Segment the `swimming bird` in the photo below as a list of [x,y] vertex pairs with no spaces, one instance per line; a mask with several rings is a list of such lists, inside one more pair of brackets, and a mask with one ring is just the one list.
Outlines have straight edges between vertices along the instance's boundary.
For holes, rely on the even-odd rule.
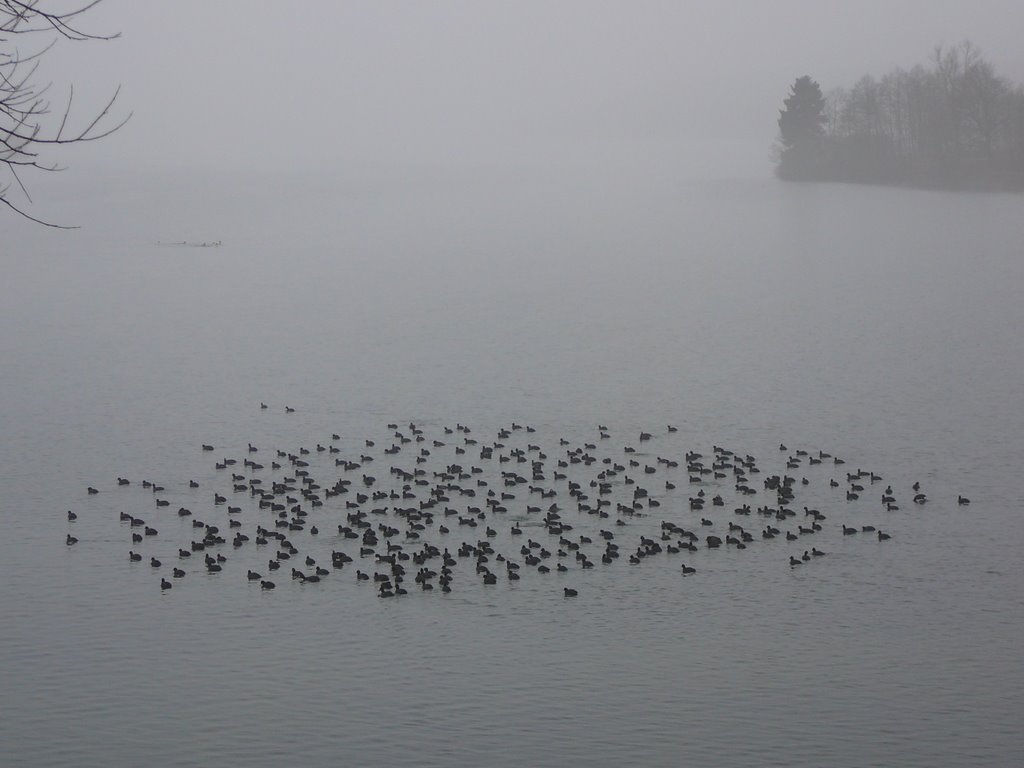
[[66,541],[66,546],[72,546],[77,543],[78,543],[78,539],[70,534],[67,534]]
[[[318,565],[322,552],[330,552],[335,572],[355,559],[344,552],[318,546],[328,538],[334,546],[375,563],[392,597],[407,594],[402,584],[404,567],[414,563],[422,590],[449,593],[466,567],[486,584],[496,584],[499,572],[491,563],[505,564],[508,582],[527,581],[526,568],[531,565],[540,575],[556,569],[575,596],[572,573],[594,567],[586,551],[600,523],[616,532],[600,530],[604,542],[589,553],[607,568],[621,567],[616,560],[633,562],[639,574],[686,550],[699,553],[699,537],[675,524],[658,528],[644,517],[660,503],[668,507],[679,479],[670,472],[680,465],[669,457],[642,458],[644,446],[610,448],[611,443],[554,437],[560,450],[549,464],[542,430],[516,424],[497,431],[495,440],[443,437],[410,423],[408,431],[389,426],[390,432],[352,442],[372,453],[376,443],[386,439],[384,452],[395,457],[388,478],[361,474],[375,457],[366,454],[343,460],[327,454],[345,450],[316,435],[307,436],[316,449],[265,445],[259,450],[277,457],[261,476],[261,466],[246,458],[241,472],[222,472],[201,483],[205,490],[197,504],[212,499],[227,516],[238,554],[244,558],[249,525],[255,526],[256,549],[273,539],[280,560],[266,561],[271,572],[304,561],[314,572],[295,579],[308,585],[328,576],[329,570]],[[684,455],[690,488],[690,524],[716,527],[724,521],[700,517],[708,506],[727,507],[738,495],[755,494],[753,476],[761,471],[753,457],[715,446],[712,461],[690,450]],[[808,466],[807,476],[766,473],[770,501],[755,513],[784,522],[794,514],[802,487],[817,482],[810,465],[834,458],[822,451],[788,450],[782,443],[777,465]],[[208,553],[208,570],[218,571],[224,555],[213,556],[225,541],[215,527],[186,516],[181,508],[178,522],[163,522],[161,536],[198,528],[203,534],[191,550]],[[755,538],[727,518],[728,535],[707,537],[706,546],[735,552],[751,545]],[[316,509],[345,494],[342,514],[348,515],[338,528],[338,539],[324,534]],[[472,534],[454,554],[433,545],[430,538],[454,532],[453,523]],[[788,533],[795,541],[813,532],[828,540],[831,535],[818,524],[826,517],[808,506],[802,508],[811,525]],[[880,475],[859,470],[846,476],[850,502],[861,492],[863,479],[880,480]],[[530,540],[517,564],[511,542],[523,543],[529,526],[536,526],[537,540]],[[328,466],[353,477],[323,484],[321,473]],[[567,493],[569,500],[544,510],[546,504],[531,505],[534,493],[550,501]],[[141,544],[144,522],[128,515],[137,544]],[[768,522],[762,525],[765,541],[785,535]],[[801,564],[825,554],[816,549],[791,558]],[[752,517],[755,505],[737,502],[735,514]],[[261,574],[242,566],[250,583],[264,583]],[[494,520],[507,511],[515,515],[507,529]],[[461,427],[437,426],[446,436],[469,430]],[[653,441],[653,433],[628,430],[642,442]],[[218,470],[230,468],[236,461],[226,457],[217,461]],[[890,485],[881,502],[895,506]],[[429,569],[435,557],[443,562],[438,575]],[[691,575],[698,569],[680,563],[681,575]],[[857,526],[843,533],[874,531],[873,526]],[[666,476],[644,489],[645,478]],[[487,498],[479,507],[470,506],[472,497]],[[178,557],[192,557],[186,544]],[[369,575],[357,572],[357,581],[369,580]],[[615,527],[602,521],[614,515]],[[464,457],[471,449],[480,459]],[[680,498],[681,515],[688,509]],[[257,446],[248,442],[249,456]],[[145,488],[160,487],[146,480]],[[602,427],[601,438],[611,434]]]

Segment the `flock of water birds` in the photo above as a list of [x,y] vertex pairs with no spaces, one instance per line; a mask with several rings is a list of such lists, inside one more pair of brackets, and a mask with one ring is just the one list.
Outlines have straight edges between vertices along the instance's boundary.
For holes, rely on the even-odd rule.
[[[577,597],[579,590],[567,584],[573,571],[666,561],[685,578],[698,572],[690,555],[702,550],[737,549],[787,542],[780,560],[794,569],[828,554],[816,546],[825,527],[886,542],[891,536],[874,525],[833,520],[861,498],[882,512],[896,512],[903,501],[881,475],[859,469],[847,471],[843,460],[828,453],[778,446],[778,472],[771,472],[751,455],[715,445],[707,455],[689,449],[679,456],[662,455],[677,427],[635,432],[624,441],[599,424],[589,440],[543,439],[534,427],[513,423],[485,437],[460,424],[434,428],[432,435],[416,425],[390,423],[384,439],[344,439],[337,432],[309,447],[274,448],[248,444],[241,456],[225,456],[209,443],[197,448],[210,456],[215,487],[203,488],[195,479],[173,483],[117,477],[116,485],[101,492],[115,494],[118,521],[131,543],[126,562],[151,568],[164,592],[194,571],[245,579],[267,591],[282,582],[308,585],[348,577],[367,584],[381,599],[403,596],[412,591],[449,593],[471,579],[486,585],[517,582],[529,573],[549,574],[565,598]],[[802,487],[827,481],[835,500],[827,513],[796,503]],[[929,500],[916,482],[908,501],[921,505]],[[168,495],[191,500],[173,511]],[[65,544],[74,546],[79,540],[69,532]],[[68,510],[69,525],[79,516]],[[146,501],[132,489],[145,489]],[[90,497],[102,493],[89,486]]]

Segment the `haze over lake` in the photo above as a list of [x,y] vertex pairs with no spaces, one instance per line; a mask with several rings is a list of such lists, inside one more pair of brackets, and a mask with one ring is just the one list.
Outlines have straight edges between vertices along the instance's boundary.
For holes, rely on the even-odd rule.
[[[345,182],[294,176],[269,187],[251,176],[137,181],[130,199],[111,195],[84,208],[99,225],[73,237],[17,225],[3,252],[3,519],[5,700],[0,739],[11,766],[251,763],[450,765],[571,764],[1006,765],[1021,751],[1021,493],[1016,480],[1023,415],[1020,198],[740,180],[694,181],[609,167],[560,174],[488,169],[443,182],[426,171]],[[617,563],[572,577],[580,597],[565,601],[554,573],[488,589],[468,582],[452,592],[381,601],[343,570],[314,587],[281,578],[269,594],[244,582],[244,558],[216,578],[192,573],[164,595],[150,566],[127,562],[132,545],[117,512],[139,514],[162,529],[141,551],[173,560],[174,513],[154,511],[142,479],[160,480],[174,501],[212,517],[213,457],[244,456],[247,444],[296,450],[340,433],[346,453],[411,421],[435,438],[460,421],[484,442],[515,421],[533,426],[553,455],[560,437],[580,446],[607,425],[616,455],[643,429],[656,433],[646,457],[725,447],[778,463],[778,444],[843,456],[847,466],[796,470],[811,480],[800,499],[830,517],[814,545],[830,554],[796,570],[786,560],[809,545],[758,541],[745,552],[702,550],[687,557],[698,573],[682,580],[675,565]],[[874,487],[852,508],[827,481],[855,468],[879,472],[905,503],[886,513]],[[693,521],[685,480],[642,525]],[[882,526],[893,540],[841,536],[840,521]],[[224,243],[219,249],[159,247],[180,239]],[[597,527],[558,498],[580,533]],[[929,493],[928,505],[909,504],[915,480]],[[496,547],[508,546],[507,523],[498,518]],[[707,490],[732,494],[728,480]]]
[[[0,198],[61,231],[0,211],[0,768],[183,766],[901,766],[1015,766],[1024,754],[1024,596],[1021,463],[1024,458],[1024,197],[777,180],[772,171],[790,155],[790,177],[972,185],[1006,177],[1019,156],[1024,4],[1000,0],[710,2],[302,3],[104,1],[73,20],[90,40],[47,34],[17,38],[0,24]],[[131,119],[105,139],[61,147],[11,137],[11,124],[34,136],[78,136],[118,93],[97,132]],[[9,162],[36,160],[69,168],[46,174]]]

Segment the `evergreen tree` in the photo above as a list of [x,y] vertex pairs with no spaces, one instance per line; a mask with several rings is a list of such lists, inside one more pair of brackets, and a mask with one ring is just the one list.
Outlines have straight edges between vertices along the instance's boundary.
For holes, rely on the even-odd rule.
[[824,134],[825,116],[825,100],[818,83],[806,75],[796,79],[780,113],[778,121],[781,150],[779,154],[778,174],[785,178],[806,178],[813,175],[821,157],[821,141]]

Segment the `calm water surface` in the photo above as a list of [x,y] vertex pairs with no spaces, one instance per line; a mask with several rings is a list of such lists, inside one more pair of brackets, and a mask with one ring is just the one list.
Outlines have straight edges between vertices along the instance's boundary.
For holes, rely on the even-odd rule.
[[[769,180],[689,183],[619,170],[603,177],[475,175],[442,184],[423,171],[410,180],[136,180],[67,207],[91,222],[74,236],[7,222],[0,250],[0,428],[2,623],[0,630],[0,762],[9,766],[428,765],[1005,766],[1024,758],[1024,624],[1020,468],[1024,453],[1024,219],[1020,197],[954,195],[840,186],[787,186]],[[644,428],[655,433],[647,458],[727,446],[778,470],[778,443],[843,455],[848,467],[799,470],[810,481],[799,500],[831,515],[816,545],[831,555],[790,570],[786,542],[758,542],[745,552],[702,550],[686,558],[699,572],[682,580],[674,564],[615,565],[570,575],[581,596],[567,602],[552,574],[487,589],[467,578],[456,591],[383,602],[345,571],[313,589],[280,577],[276,592],[261,593],[242,578],[249,553],[220,575],[191,574],[163,595],[153,570],[128,564],[129,540],[118,511],[165,519],[158,540],[138,547],[170,561],[181,535],[138,485],[145,477],[166,484],[170,501],[214,517],[211,488],[224,489],[202,442],[242,459],[247,442],[296,451],[339,434],[348,454],[413,420],[432,438],[461,421],[483,442],[514,421],[531,424],[552,457],[562,436],[579,446],[607,424],[614,457]],[[883,513],[874,496],[850,507],[826,481],[858,466],[882,473],[904,502],[899,512]],[[676,493],[662,493],[661,518],[692,522],[685,477]],[[839,519],[885,527],[892,541],[840,535]],[[224,240],[219,249],[165,248],[157,240]],[[911,483],[921,481],[933,501],[921,508],[909,503]],[[582,533],[601,527],[567,512]],[[513,545],[502,520],[495,548]],[[659,516],[631,527],[656,534]]]

